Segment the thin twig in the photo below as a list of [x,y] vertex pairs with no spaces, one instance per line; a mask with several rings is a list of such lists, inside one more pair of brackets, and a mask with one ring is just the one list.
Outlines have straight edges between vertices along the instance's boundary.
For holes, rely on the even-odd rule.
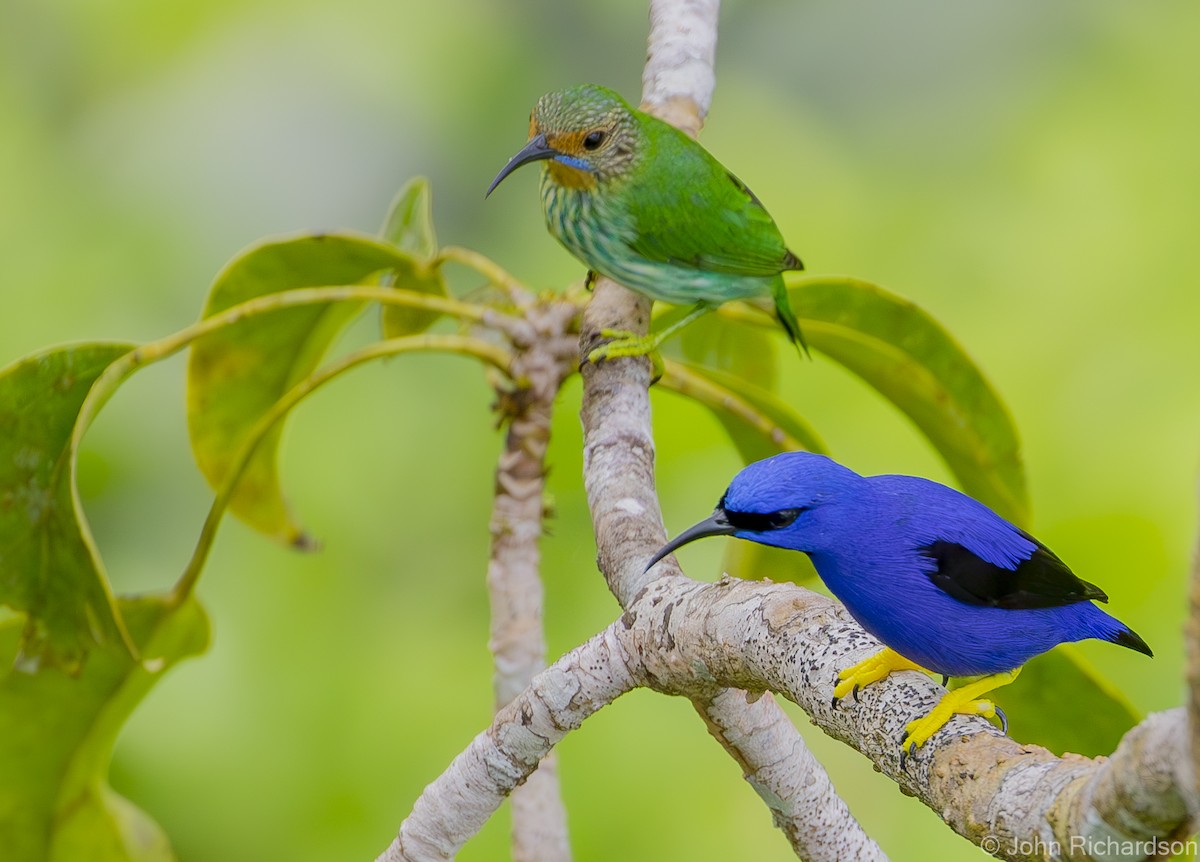
[[[544,487],[554,401],[564,379],[574,372],[577,338],[571,329],[579,307],[569,302],[553,301],[533,304],[525,309],[525,321],[536,335],[515,353],[510,376],[521,383],[497,388],[497,408],[508,425],[505,446],[498,460],[492,518],[490,522],[491,544],[487,576],[491,615],[489,647],[493,653],[495,706],[501,710],[544,668],[543,597],[539,545],[545,516]],[[551,752],[525,783],[514,789],[512,796],[512,843],[515,862],[564,862],[571,858],[566,816],[559,787],[555,757]]]

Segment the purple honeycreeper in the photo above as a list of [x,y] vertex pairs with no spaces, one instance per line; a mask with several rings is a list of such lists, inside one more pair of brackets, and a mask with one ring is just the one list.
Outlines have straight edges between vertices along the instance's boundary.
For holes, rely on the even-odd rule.
[[1025,661],[1061,643],[1097,638],[1152,656],[1151,648],[1133,630],[1092,603],[1108,601],[1104,590],[1077,577],[1048,547],[969,496],[928,479],[901,475],[862,476],[826,457],[806,452],[788,452],[749,465],[734,477],[711,516],[673,539],[650,559],[651,566],[683,545],[705,536],[726,535],[808,554],[822,580],[857,622],[885,646],[880,652],[840,672],[833,692],[835,703],[898,670],[928,671],[972,680],[946,694],[928,715],[909,724],[901,746],[901,765],[957,712],[1006,719],[993,702],[980,696],[1014,680]]

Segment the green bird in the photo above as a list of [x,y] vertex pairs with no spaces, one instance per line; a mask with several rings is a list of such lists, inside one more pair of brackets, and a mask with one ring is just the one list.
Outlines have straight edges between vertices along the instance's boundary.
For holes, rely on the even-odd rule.
[[801,260],[788,249],[777,225],[751,190],[693,139],[669,124],[629,106],[615,91],[597,85],[586,84],[544,94],[531,113],[529,141],[501,170],[488,188],[487,196],[516,168],[533,161],[542,161],[540,195],[548,231],[590,269],[657,301],[694,307],[677,323],[645,339],[627,333],[605,332],[625,338],[593,352],[589,359],[645,354],[692,320],[724,302],[767,295],[773,298],[778,319],[794,344],[808,350],[789,303],[782,272],[804,269]]

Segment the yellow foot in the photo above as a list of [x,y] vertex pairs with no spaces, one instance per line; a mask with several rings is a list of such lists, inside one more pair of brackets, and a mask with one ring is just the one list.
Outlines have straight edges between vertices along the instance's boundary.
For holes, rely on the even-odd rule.
[[600,336],[613,340],[592,350],[588,356],[588,360],[594,363],[601,360],[622,357],[647,355],[653,353],[658,347],[661,342],[661,338],[655,335],[649,335],[641,336],[627,330],[609,329],[601,329]]
[[613,340],[592,350],[586,360],[593,363],[612,358],[647,355],[650,359],[652,368],[652,383],[661,378],[664,372],[664,363],[657,350],[664,338],[663,333],[640,336],[627,330],[601,329],[600,335]]
[[853,694],[856,701],[858,690],[862,687],[883,679],[894,671],[907,670],[928,671],[891,649],[885,647],[882,651],[840,672],[833,694],[832,704],[835,708],[839,701],[848,694]]
[[1010,671],[984,676],[945,694],[929,714],[908,724],[905,736],[901,744],[901,769],[908,757],[915,755],[917,749],[922,746],[956,714],[979,715],[989,719],[999,715],[1003,726],[1003,731],[1007,733],[1007,719],[992,701],[979,696],[1013,681],[1020,672],[1019,668]]

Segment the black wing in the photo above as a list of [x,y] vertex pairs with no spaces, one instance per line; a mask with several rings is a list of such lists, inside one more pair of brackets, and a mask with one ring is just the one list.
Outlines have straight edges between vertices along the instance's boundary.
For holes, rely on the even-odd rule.
[[921,548],[921,552],[935,561],[936,567],[927,574],[935,585],[954,598],[967,604],[1012,609],[1027,609],[1060,606],[1087,600],[1107,602],[1108,597],[1100,588],[1079,578],[1048,548],[1022,530],[1022,536],[1037,546],[1032,556],[1011,569],[988,563],[963,545],[947,541],[938,541]]

